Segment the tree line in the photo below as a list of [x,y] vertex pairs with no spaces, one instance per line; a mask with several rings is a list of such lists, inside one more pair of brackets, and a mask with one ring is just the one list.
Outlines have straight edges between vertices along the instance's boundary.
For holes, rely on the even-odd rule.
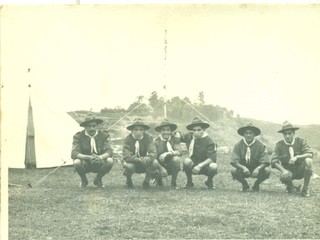
[[200,112],[207,117],[212,121],[227,118],[233,118],[234,112],[218,105],[207,104],[205,101],[205,97],[203,91],[199,92],[197,100],[193,102],[187,97],[181,98],[178,96],[173,97],[170,99],[166,100],[162,97],[154,90],[147,99],[143,96],[138,96],[134,102],[130,104],[127,110],[121,107],[111,108],[102,108],[99,115],[118,114],[124,114],[136,108],[134,111],[134,115],[145,116],[151,116],[154,118],[158,118],[164,115],[164,106],[166,103],[167,115],[169,119],[191,119],[195,116],[196,112],[189,106],[191,105]]

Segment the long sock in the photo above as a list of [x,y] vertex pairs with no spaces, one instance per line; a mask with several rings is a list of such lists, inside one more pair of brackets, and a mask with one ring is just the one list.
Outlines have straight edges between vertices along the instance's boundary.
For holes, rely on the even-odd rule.
[[310,181],[311,175],[312,177],[313,171],[311,170],[305,170],[304,173],[304,184],[303,189],[308,189],[308,186]]

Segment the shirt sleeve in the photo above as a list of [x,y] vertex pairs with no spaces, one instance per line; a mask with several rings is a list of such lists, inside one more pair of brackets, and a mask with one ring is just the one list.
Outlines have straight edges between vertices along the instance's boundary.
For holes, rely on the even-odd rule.
[[240,146],[241,145],[237,144],[233,147],[233,150],[231,160],[231,164],[235,164],[240,163]]
[[110,135],[109,134],[104,132],[102,135],[103,137],[103,143],[101,155],[102,154],[108,153],[111,158],[113,154],[113,150],[109,141],[110,137]]
[[80,132],[76,133],[73,137],[72,149],[71,153],[71,157],[73,160],[77,158],[78,154],[81,153],[81,148],[80,141],[81,133]]
[[312,157],[314,156],[312,151],[310,147],[305,139],[302,139],[302,154],[309,153],[313,154],[312,155]]
[[207,148],[207,158],[209,158],[214,162],[218,161],[217,160],[217,157],[215,143],[212,141],[210,141]]
[[151,160],[153,160],[157,158],[157,150],[155,145],[151,137],[150,136],[150,141],[148,147],[148,151],[146,152],[148,152],[147,156],[150,157]]
[[268,166],[270,165],[270,161],[268,155],[268,153],[266,145],[262,144],[259,154],[259,163],[262,164],[267,164]]
[[123,148],[122,152],[123,158],[124,161],[133,160],[135,156],[133,155],[135,154],[131,151],[130,150],[130,143],[128,138],[125,138],[123,144]]
[[273,166],[277,163],[280,163],[280,155],[281,155],[280,151],[280,147],[279,143],[277,143],[274,148],[273,151],[271,162],[272,167],[275,167]]

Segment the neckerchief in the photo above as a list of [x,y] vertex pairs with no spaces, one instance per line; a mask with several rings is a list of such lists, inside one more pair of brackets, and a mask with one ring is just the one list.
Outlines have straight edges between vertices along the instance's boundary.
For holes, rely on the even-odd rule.
[[93,136],[89,135],[90,134],[86,131],[85,130],[85,135],[89,137],[90,138],[91,154],[96,153],[94,154],[98,154],[96,147],[96,142],[94,137],[97,136],[98,132],[97,129],[95,133]]
[[246,163],[249,163],[250,161],[251,155],[251,151],[250,146],[251,146],[255,143],[255,139],[253,139],[253,141],[249,144],[247,143],[245,139],[243,139],[243,140],[247,147],[245,158],[246,159]]
[[[189,146],[189,157],[191,157],[193,155],[194,147],[195,140],[193,136],[192,135],[192,139]],[[201,138],[204,138],[208,136],[208,135],[205,131],[203,135]]]
[[294,153],[293,146],[295,142],[295,138],[294,137],[292,143],[287,143],[284,139],[284,143],[289,146],[289,150],[290,158],[293,158],[294,157]]
[[140,157],[140,145],[139,141],[143,139],[143,135],[140,139],[136,138],[132,133],[132,137],[136,140],[135,143],[135,155],[138,157]]
[[171,137],[170,135],[169,139],[165,139],[161,136],[163,135],[159,135],[159,136],[161,140],[166,142],[166,147],[167,145],[168,152],[174,152],[173,148],[172,147],[170,142],[169,142],[171,138]]

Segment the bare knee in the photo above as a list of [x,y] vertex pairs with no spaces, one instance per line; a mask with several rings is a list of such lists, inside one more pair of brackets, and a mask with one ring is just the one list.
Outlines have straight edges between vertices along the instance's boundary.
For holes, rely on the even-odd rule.
[[189,168],[193,166],[193,162],[190,158],[186,158],[185,160],[184,158],[183,164],[184,166]]
[[123,166],[125,170],[125,171],[134,172],[135,171],[135,167],[134,164],[125,162]]
[[114,162],[113,158],[109,157],[103,161],[105,161],[105,162],[108,166],[112,166],[114,163]]
[[75,159],[74,161],[73,159],[73,163],[74,167],[77,167],[82,166],[82,161],[79,159]]
[[181,161],[180,157],[176,156],[174,157],[173,157],[172,161],[175,166],[180,166],[180,161]]

